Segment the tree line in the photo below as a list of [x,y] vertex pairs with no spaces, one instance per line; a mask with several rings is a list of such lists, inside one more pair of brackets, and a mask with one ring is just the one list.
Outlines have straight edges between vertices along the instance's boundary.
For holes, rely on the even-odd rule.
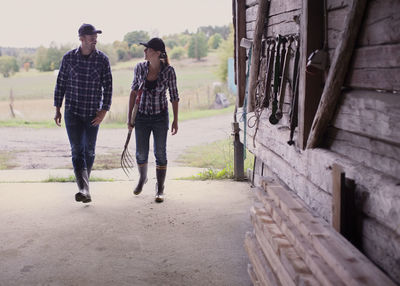
[[[162,37],[166,45],[168,56],[172,59],[180,59],[185,56],[199,60],[207,55],[209,50],[220,50],[220,53],[230,53],[233,57],[233,45],[232,28],[228,25],[223,26],[207,26],[199,27],[195,33],[191,33],[187,31]],[[42,72],[55,70],[59,68],[62,57],[67,51],[75,48],[71,45],[63,45],[59,46],[53,43],[47,48],[42,46],[38,48],[4,48],[0,47],[0,72],[4,77],[8,77],[22,69],[28,70],[34,68]],[[98,43],[97,48],[106,53],[109,58],[112,66],[118,62],[127,61],[133,58],[139,58],[143,57],[143,46],[138,45],[141,42],[147,42],[150,38],[149,32],[144,31],[133,31],[126,33],[122,41],[115,41],[111,44],[104,44]],[[232,48],[227,47],[232,39]]]

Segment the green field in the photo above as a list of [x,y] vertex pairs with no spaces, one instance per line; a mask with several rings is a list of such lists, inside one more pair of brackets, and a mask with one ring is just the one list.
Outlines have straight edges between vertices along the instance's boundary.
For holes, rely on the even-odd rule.
[[[15,100],[26,99],[52,99],[56,78],[55,72],[40,72],[34,69],[32,69],[27,72],[22,70],[9,78],[0,77],[0,101],[9,100],[11,89]],[[208,57],[202,61],[198,61],[191,59],[184,59],[170,63],[175,67],[177,75],[178,83],[178,88],[181,93],[185,94],[194,90],[203,88],[218,80],[216,73],[216,69],[218,65],[218,59],[215,53],[210,53]],[[133,77],[133,69],[136,63],[143,59],[134,59],[126,62],[119,63],[112,67],[113,75],[114,96],[123,96],[128,94]]]
[[[53,117],[54,112],[53,101],[53,93],[56,80],[56,76],[54,72],[39,72],[31,68],[30,72],[22,71],[8,78],[0,77],[0,125],[18,125],[21,121],[25,124],[31,124],[34,122],[49,122]],[[194,111],[203,110],[209,110],[214,102],[216,92],[223,92],[228,95],[228,98],[233,105],[235,100],[233,95],[227,92],[226,85],[216,86],[214,83],[219,81],[216,73],[219,63],[218,55],[212,51],[206,58],[200,61],[188,58],[170,62],[176,71],[177,77],[178,88],[180,96],[180,103],[179,108],[182,114],[189,114]],[[113,104],[105,122],[112,122],[121,123],[125,121],[129,93],[133,76],[133,69],[136,63],[143,59],[134,59],[127,62],[122,62],[112,66],[113,76]],[[13,108],[16,112],[16,118],[12,118],[10,107],[10,93],[12,93],[14,99]],[[185,115],[186,117],[191,118],[201,117],[198,112],[195,116]]]

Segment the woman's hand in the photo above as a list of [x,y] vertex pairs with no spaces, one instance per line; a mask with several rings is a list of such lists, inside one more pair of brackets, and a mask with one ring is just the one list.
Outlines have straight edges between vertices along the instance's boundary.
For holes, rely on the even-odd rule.
[[174,120],[172,124],[171,130],[171,134],[173,135],[177,134],[178,130],[178,124],[177,120]]
[[134,125],[129,122],[127,122],[127,126],[129,131],[131,131],[134,127]]

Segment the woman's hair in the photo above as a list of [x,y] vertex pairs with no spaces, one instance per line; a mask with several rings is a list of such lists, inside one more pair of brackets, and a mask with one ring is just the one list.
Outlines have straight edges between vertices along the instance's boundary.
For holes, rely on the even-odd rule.
[[160,58],[166,66],[170,65],[167,53],[166,52],[166,51],[162,52],[161,51]]

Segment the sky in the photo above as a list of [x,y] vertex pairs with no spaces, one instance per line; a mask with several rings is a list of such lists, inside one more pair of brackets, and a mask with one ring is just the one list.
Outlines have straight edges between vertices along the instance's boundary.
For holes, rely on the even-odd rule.
[[187,29],[191,32],[195,32],[198,27],[211,25],[216,26],[226,25],[232,22],[232,0],[107,0],[67,0],[0,0],[0,47],[37,47],[41,45],[48,47],[52,41],[58,44],[80,44],[77,33],[79,26],[83,23],[89,23],[104,32],[98,38],[98,43],[111,43],[116,40],[122,41],[125,34],[132,31],[143,30],[149,32],[150,36],[160,36],[182,32]]

